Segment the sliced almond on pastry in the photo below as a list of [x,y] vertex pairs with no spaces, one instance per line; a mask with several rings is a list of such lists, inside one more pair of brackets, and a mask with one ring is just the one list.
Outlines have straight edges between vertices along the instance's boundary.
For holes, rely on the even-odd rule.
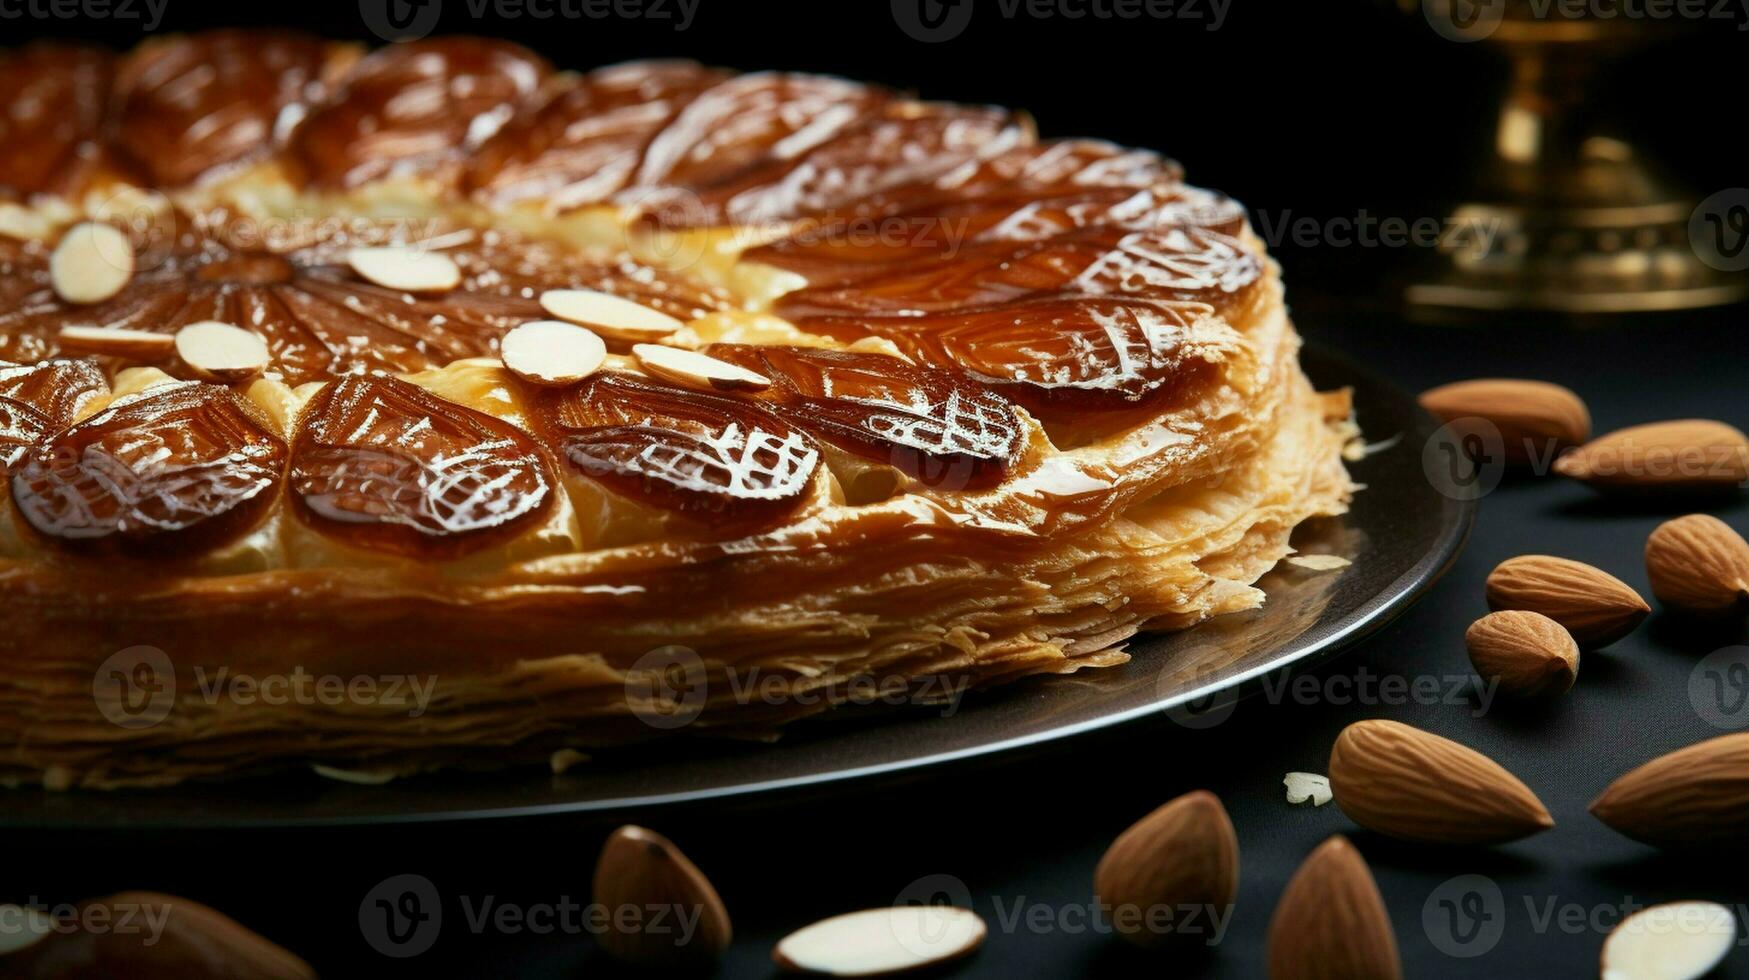
[[200,376],[229,384],[245,380],[262,371],[271,360],[266,342],[260,335],[233,325],[216,321],[202,321],[184,327],[174,336],[174,346],[180,358]]
[[56,294],[69,303],[92,304],[112,298],[126,286],[134,271],[133,249],[126,236],[112,225],[85,221],[65,232],[50,258],[50,283]]
[[685,324],[680,320],[647,306],[606,293],[583,289],[559,289],[542,292],[539,302],[547,312],[558,319],[585,326],[609,336],[632,341],[657,339],[682,329]]
[[576,384],[600,368],[606,356],[606,346],[599,336],[583,327],[561,321],[544,320],[526,322],[510,330],[501,340],[500,353],[506,368],[529,383],[548,386],[566,386]]
[[386,288],[418,293],[444,292],[455,288],[462,282],[461,268],[449,257],[441,253],[405,247],[362,247],[348,250],[347,262],[358,275],[375,284]]
[[63,348],[89,353],[137,359],[153,359],[168,354],[174,345],[174,338],[169,334],[121,328],[111,328],[87,325],[63,326],[59,334],[59,344]]
[[719,390],[756,390],[769,387],[772,381],[761,374],[698,352],[654,344],[636,344],[631,351],[644,369],[657,377],[688,387]]

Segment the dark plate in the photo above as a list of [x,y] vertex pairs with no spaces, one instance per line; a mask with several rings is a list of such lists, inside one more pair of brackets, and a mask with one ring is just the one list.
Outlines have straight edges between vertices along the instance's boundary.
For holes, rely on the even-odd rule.
[[1364,489],[1346,517],[1309,524],[1295,538],[1302,551],[1333,551],[1355,562],[1337,573],[1278,568],[1261,581],[1270,598],[1263,609],[1218,619],[1181,633],[1142,637],[1129,646],[1135,659],[1125,667],[1031,680],[966,696],[955,711],[849,709],[798,727],[772,745],[678,742],[596,760],[558,777],[524,771],[437,774],[373,787],[291,776],[118,793],[15,791],[0,797],[0,825],[74,827],[331,825],[583,813],[603,815],[653,806],[777,799],[1020,749],[1166,713],[1185,725],[1213,724],[1262,679],[1310,667],[1385,625],[1434,582],[1461,550],[1473,520],[1474,504],[1436,489],[1423,467],[1423,450],[1438,427],[1409,397],[1341,357],[1308,347],[1304,365],[1320,387],[1352,386],[1361,424],[1370,442],[1391,444],[1351,467]]

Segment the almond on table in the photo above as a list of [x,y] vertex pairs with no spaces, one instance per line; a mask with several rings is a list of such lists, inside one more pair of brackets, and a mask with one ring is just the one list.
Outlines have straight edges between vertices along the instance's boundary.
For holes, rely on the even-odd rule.
[[1737,733],[1709,739],[1654,759],[1615,780],[1591,805],[1590,810],[1598,819],[1626,836],[1662,848],[1722,847],[1736,852],[1749,846],[1749,733]]
[[1555,384],[1525,379],[1485,378],[1450,383],[1424,392],[1419,400],[1422,407],[1461,433],[1474,430],[1491,437],[1478,420],[1494,427],[1508,462],[1516,464],[1552,460],[1560,450],[1583,443],[1590,437],[1591,419],[1585,403],[1571,390]]
[[1486,599],[1491,610],[1526,610],[1539,613],[1562,625],[1584,649],[1606,646],[1631,633],[1650,613],[1650,606],[1629,586],[1604,571],[1578,561],[1546,555],[1527,555],[1505,560],[1492,571],[1486,581]]
[[593,880],[593,901],[606,909],[672,909],[698,916],[697,926],[689,936],[677,930],[656,928],[654,920],[609,915],[608,927],[596,940],[616,959],[632,966],[661,969],[700,969],[714,962],[732,942],[732,928],[727,910],[707,877],[662,834],[627,824],[610,835],[598,857]]
[[1366,861],[1343,836],[1332,836],[1312,852],[1288,882],[1269,926],[1267,953],[1268,975],[1273,980],[1398,980],[1402,975],[1400,957],[1389,915]]
[[1682,612],[1710,615],[1740,612],[1749,607],[1749,542],[1723,521],[1709,515],[1693,514],[1667,521],[1652,532],[1645,546],[1646,565],[1654,596],[1665,605]]
[[1392,720],[1376,719],[1352,723],[1338,736],[1330,756],[1329,775],[1334,798],[1340,809],[1359,825],[1391,837],[1428,843],[1489,844],[1512,841],[1550,828],[1555,824],[1539,799],[1517,778],[1485,755],[1453,741]]
[[1466,633],[1466,645],[1472,662],[1481,678],[1497,680],[1502,691],[1515,696],[1530,697],[1564,693],[1571,688],[1577,677],[1580,655],[1578,644],[1560,624],[1542,614],[1525,610],[1505,610],[1492,613],[1475,622]]
[[1749,486],[1749,437],[1733,426],[1713,419],[1686,419],[1640,425],[1608,433],[1562,456],[1555,464],[1555,471],[1601,490],[1675,494],[1722,493]]
[[[1123,832],[1104,854],[1095,871],[1094,892],[1099,902],[1115,909],[1145,910],[1162,907],[1229,909],[1235,900],[1238,883],[1238,842],[1228,814],[1218,798],[1203,790],[1182,795],[1158,808]],[[1145,948],[1163,948],[1193,938],[1176,932],[1148,929],[1142,917],[1125,917],[1113,912],[1114,927],[1125,940]]]

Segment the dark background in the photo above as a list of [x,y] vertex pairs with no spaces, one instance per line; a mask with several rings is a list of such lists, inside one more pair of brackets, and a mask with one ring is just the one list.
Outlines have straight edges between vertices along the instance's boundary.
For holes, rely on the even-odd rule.
[[[1698,658],[1743,636],[1698,634],[1661,614],[1616,647],[1586,656],[1578,688],[1554,705],[1474,715],[1469,704],[1241,704],[1231,721],[1201,732],[1159,721],[1020,758],[781,804],[641,815],[684,847],[718,884],[739,936],[721,975],[768,975],[768,948],[786,931],[833,912],[887,904],[914,879],[943,873],[963,880],[994,930],[984,950],[952,976],[1260,976],[1270,911],[1297,862],[1330,832],[1353,833],[1389,904],[1409,976],[1591,976],[1613,908],[1688,897],[1749,903],[1744,867],[1720,859],[1664,857],[1602,829],[1583,808],[1617,774],[1660,753],[1718,733],[1689,706],[1690,683]],[[964,35],[943,44],[919,44],[899,30],[886,2],[781,4],[703,0],[689,31],[655,21],[472,18],[465,0],[448,0],[439,30],[504,35],[576,69],[642,56],[687,56],[738,67],[829,71],[914,89],[926,96],[1028,107],[1045,135],[1092,135],[1160,149],[1185,161],[1192,180],[1223,189],[1267,215],[1441,217],[1480,163],[1502,64],[1486,46],[1454,43],[1379,4],[1234,1],[1219,31],[1200,21],[1007,20],[983,0]],[[326,975],[603,976],[613,968],[584,938],[474,935],[448,927],[432,952],[401,964],[374,954],[357,931],[359,898],[388,874],[423,873],[447,894],[494,895],[503,903],[583,901],[604,826],[557,820],[341,831],[76,834],[14,831],[0,900],[69,900],[137,886],[206,900],[305,956]],[[1575,388],[1590,401],[1599,431],[1658,418],[1706,415],[1749,426],[1743,309],[1588,321],[1528,315],[1426,327],[1395,312],[1396,283],[1420,256],[1412,249],[1304,247],[1277,246],[1302,332],[1348,351],[1409,391],[1465,376],[1544,376]],[[1289,809],[1279,783],[1286,770],[1320,771],[1340,727],[1367,716],[1393,716],[1483,749],[1515,771],[1549,804],[1558,828],[1526,842],[1482,851],[1405,847],[1355,830],[1335,808]],[[1107,843],[1128,823],[1170,797],[1201,786],[1218,792],[1232,812],[1241,841],[1244,885],[1230,933],[1216,951],[1192,959],[1140,957],[1106,936],[1067,929],[1001,931],[996,919],[1018,902],[1060,910],[1088,903],[1092,870]],[[1398,622],[1320,673],[1449,678],[1466,674],[1462,629],[1484,610],[1480,582],[1495,562],[1531,550],[1592,561],[1645,591],[1640,550],[1661,509],[1600,503],[1582,488],[1552,480],[1513,480],[1486,498],[1470,549],[1442,583]],[[1710,22],[1687,38],[1660,41],[1622,63],[1595,95],[1700,193],[1749,184],[1739,144],[1745,37],[1734,22]],[[1469,960],[1442,954],[1421,912],[1448,878],[1480,873],[1502,888],[1506,933],[1485,955]],[[354,3],[201,6],[170,0],[162,31],[230,24],[284,24],[373,41]],[[131,22],[27,18],[0,19],[0,37],[75,36],[129,46],[141,37]],[[1600,914],[1573,931],[1535,920],[1550,905]],[[1739,498],[1712,510],[1740,529],[1749,528],[1749,508]],[[1739,948],[1721,975],[1749,977],[1749,953]]]

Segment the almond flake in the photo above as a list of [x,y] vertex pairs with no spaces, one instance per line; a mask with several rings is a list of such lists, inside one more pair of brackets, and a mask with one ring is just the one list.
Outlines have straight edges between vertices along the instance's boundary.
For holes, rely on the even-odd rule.
[[559,319],[588,327],[610,337],[634,341],[654,340],[676,332],[685,326],[681,320],[644,305],[611,294],[585,289],[560,289],[543,292],[539,301],[546,312]]
[[77,304],[94,304],[113,298],[126,286],[134,271],[134,256],[131,244],[122,232],[108,224],[86,222],[74,226],[63,235],[50,259],[50,276],[53,289],[66,302]]
[[1301,772],[1288,772],[1283,781],[1286,788],[1286,799],[1289,804],[1300,805],[1310,800],[1314,807],[1320,807],[1331,801],[1332,793],[1328,777],[1317,774]]
[[169,353],[174,344],[173,335],[146,331],[85,325],[62,326],[59,336],[60,347],[96,354],[103,354],[136,359],[154,359]]
[[348,250],[347,262],[357,274],[369,281],[386,288],[418,293],[444,292],[455,288],[461,283],[462,271],[451,258],[441,253],[406,247],[365,247]]
[[1605,980],[1694,980],[1711,972],[1731,952],[1737,937],[1736,919],[1730,909],[1712,902],[1687,901],[1648,907],[1624,919],[1610,935],[1603,946],[1601,977]]
[[772,383],[769,378],[744,368],[695,351],[653,344],[636,344],[631,351],[644,369],[657,377],[689,387],[722,390],[755,390],[769,387]]
[[587,329],[567,322],[544,320],[526,322],[512,329],[501,339],[500,352],[505,366],[524,381],[544,386],[566,386],[578,383],[600,368],[606,356],[606,348],[601,338]]
[[828,918],[790,934],[777,944],[772,956],[779,965],[790,970],[844,977],[886,976],[946,963],[971,953],[982,944],[987,930],[984,921],[970,910],[942,905],[910,905],[871,909]]
[[1330,571],[1350,566],[1353,562],[1340,556],[1324,554],[1291,555],[1284,560],[1288,563],[1301,568],[1316,571]]
[[182,327],[174,337],[175,350],[184,362],[197,373],[212,380],[229,383],[245,380],[263,370],[271,360],[265,339],[257,334],[233,325],[216,321],[202,321]]

